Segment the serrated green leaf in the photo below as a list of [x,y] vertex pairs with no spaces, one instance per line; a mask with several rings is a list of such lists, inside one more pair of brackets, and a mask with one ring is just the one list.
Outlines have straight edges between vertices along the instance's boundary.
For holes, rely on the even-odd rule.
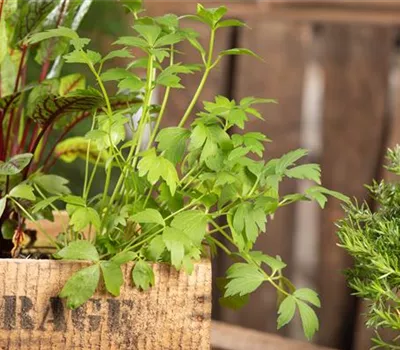
[[137,254],[133,252],[129,251],[124,251],[126,252],[121,252],[112,257],[110,260],[111,261],[118,265],[122,265],[129,262],[134,260],[137,256]]
[[159,258],[164,251],[166,247],[164,242],[162,236],[157,236],[151,240],[147,249],[147,253],[149,258],[152,261],[158,261]]
[[69,188],[66,186],[69,182],[68,180],[60,176],[56,175],[49,175],[39,174],[41,175],[33,177],[33,182],[47,192],[51,194],[58,195],[69,194],[70,192]]
[[235,49],[230,49],[221,51],[219,54],[219,56],[234,55],[245,55],[252,56],[261,60],[263,59],[252,51],[248,49],[244,48],[233,48]]
[[[240,295],[236,295],[228,297],[220,297],[219,300],[220,305],[234,310],[237,310],[241,308],[247,304],[249,300],[249,294],[241,296]],[[225,292],[226,285],[229,281],[225,278],[217,278],[216,281],[217,286],[220,291],[221,291],[223,295]]]
[[299,300],[296,300],[297,305],[299,310],[302,323],[303,329],[305,335],[308,340],[311,340],[315,333],[319,328],[319,322],[315,312],[310,306],[303,302]]
[[258,236],[260,230],[263,231],[265,230],[266,214],[259,208],[253,208],[250,203],[245,202],[238,205],[233,218],[233,226],[235,230],[239,233],[245,233],[247,241],[254,244]]
[[320,184],[320,176],[321,170],[319,165],[317,164],[303,164],[305,165],[300,165],[286,170],[285,175],[289,177],[290,178],[303,179],[307,179],[315,182],[319,184]]
[[148,47],[148,43],[143,39],[138,37],[134,37],[126,36],[125,37],[121,37],[115,42],[112,44],[117,44],[135,47],[144,48]]
[[245,263],[234,263],[227,271],[227,278],[229,281],[226,286],[226,291],[224,296],[227,297],[237,295],[243,296],[252,292],[256,290],[265,280],[263,274],[262,275],[256,266]]
[[118,87],[121,91],[122,90],[126,89],[133,92],[137,92],[141,90],[145,85],[145,82],[139,78],[139,77],[132,74],[131,73],[128,77],[123,79],[119,82]]
[[203,212],[199,210],[189,210],[177,214],[171,222],[171,226],[180,230],[185,233],[196,246],[200,245],[206,233],[208,219],[207,215]]
[[106,288],[108,292],[115,296],[120,296],[120,288],[123,284],[123,276],[120,265],[112,261],[102,261],[100,264]]
[[94,227],[97,231],[100,230],[100,225],[101,221],[100,216],[97,211],[93,208],[89,208],[86,208],[89,221]]
[[154,46],[154,45],[162,31],[160,27],[157,25],[146,25],[138,24],[133,26],[134,30],[135,30],[146,40],[149,45],[150,46]]
[[283,175],[287,169],[291,166],[295,164],[296,161],[302,158],[308,154],[308,151],[304,149],[296,149],[298,150],[291,151],[284,155],[279,159],[278,159],[276,164],[275,167],[275,173],[279,175]]
[[253,251],[249,253],[254,260],[255,261],[260,264],[263,263],[267,264],[273,271],[276,271],[281,270],[287,266],[284,262],[277,258],[272,257],[268,255],[258,251]]
[[64,260],[84,260],[96,262],[99,261],[99,255],[96,249],[89,241],[85,240],[77,240],[79,241],[74,241],[68,244],[67,246],[56,253],[55,256]]
[[162,216],[158,210],[148,208],[143,211],[133,215],[133,216],[130,218],[136,222],[141,223],[154,223],[163,226],[165,226],[165,222]]
[[168,159],[175,164],[181,161],[185,151],[186,142],[190,135],[190,131],[184,128],[177,127],[163,128],[158,134],[156,140],[158,143],[158,149],[165,152],[164,156]]
[[240,103],[239,103],[242,108],[247,108],[254,104],[261,104],[270,103],[277,104],[278,102],[274,99],[258,98],[250,96],[251,97],[246,97],[242,99],[241,99]]
[[120,49],[118,50],[110,51],[104,58],[103,56],[102,62],[115,58],[133,58],[133,55],[125,49]]
[[73,228],[76,232],[80,232],[90,224],[90,219],[88,213],[88,211],[86,207],[81,207],[76,210],[73,213],[70,219],[69,223]]
[[95,293],[100,277],[100,267],[96,264],[78,271],[71,276],[64,286],[62,290],[59,295],[62,298],[67,298],[67,306],[72,309],[75,309],[85,303]]
[[159,37],[155,43],[155,47],[161,47],[166,46],[173,45],[182,41],[185,38],[179,33],[172,33]]
[[296,300],[293,296],[289,295],[281,302],[278,311],[279,316],[277,322],[277,328],[279,329],[281,328],[290,322],[293,318],[295,314],[296,308]]
[[146,175],[148,180],[151,184],[155,184],[160,178],[164,179],[170,190],[172,195],[176,194],[175,193],[176,187],[179,180],[177,172],[175,166],[167,159],[161,156],[157,156],[154,149],[149,150],[138,163],[139,176],[142,177]]
[[295,297],[302,300],[310,303],[317,307],[321,307],[321,304],[318,295],[314,290],[307,288],[299,288],[301,289],[297,289],[293,294]]
[[70,195],[66,195],[61,198],[61,200],[68,204],[72,204],[71,205],[84,207],[86,204],[85,200],[81,197]]
[[310,187],[306,192],[307,193],[311,192],[315,193],[317,192],[325,194],[333,197],[339,200],[347,203],[350,201],[349,197],[343,194],[336,191],[330,190],[326,188],[319,186],[312,186],[314,187]]
[[216,28],[234,27],[243,27],[247,25],[243,22],[239,20],[235,19],[229,19],[227,20],[221,21],[217,24]]
[[139,260],[135,265],[132,271],[132,278],[134,283],[136,287],[142,289],[142,290],[146,290],[153,286],[155,282],[155,278],[154,273],[152,268],[149,264],[142,260]]
[[36,33],[31,36],[28,41],[29,44],[35,44],[41,41],[56,37],[67,37],[71,39],[79,39],[77,32],[69,28],[60,26],[60,27],[53,29],[48,30],[44,32]]
[[187,239],[184,233],[176,228],[172,228],[167,226],[164,230],[162,237],[164,242],[167,249],[171,255],[171,263],[176,269],[180,269],[185,253],[185,244],[187,243]]
[[32,213],[34,213],[34,214],[41,211],[49,206],[54,202],[59,199],[60,199],[60,196],[53,196],[44,199],[36,203],[32,209]]
[[35,195],[34,194],[32,186],[25,183],[22,183],[12,188],[9,194],[10,197],[26,199],[31,201],[35,201],[36,199]]

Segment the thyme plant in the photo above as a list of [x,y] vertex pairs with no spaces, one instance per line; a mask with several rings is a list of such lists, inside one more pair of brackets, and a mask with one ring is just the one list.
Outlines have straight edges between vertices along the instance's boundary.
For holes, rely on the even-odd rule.
[[[60,294],[71,308],[77,308],[93,295],[102,277],[109,293],[117,296],[123,281],[120,265],[133,260],[132,281],[139,288],[145,290],[155,283],[151,262],[166,262],[191,274],[194,261],[221,250],[236,261],[229,269],[221,285],[224,295],[221,302],[229,306],[238,307],[244,304],[251,293],[264,283],[268,283],[277,290],[280,301],[278,327],[282,327],[292,319],[297,308],[301,317],[306,337],[310,339],[318,328],[318,321],[312,306],[319,307],[320,302],[316,293],[308,288],[296,289],[283,274],[286,264],[279,258],[252,249],[258,236],[264,232],[266,223],[279,208],[300,200],[315,200],[323,207],[329,194],[345,201],[345,196],[320,186],[320,167],[316,164],[295,164],[308,153],[303,149],[294,150],[277,159],[263,160],[263,151],[268,138],[260,132],[232,133],[232,126],[244,130],[249,117],[263,119],[255,107],[259,103],[275,103],[270,99],[248,97],[237,101],[221,96],[203,103],[203,110],[195,115],[193,111],[210,73],[226,55],[257,55],[248,49],[237,48],[216,52],[215,45],[216,32],[228,27],[245,25],[241,21],[224,18],[226,7],[208,8],[198,5],[197,14],[180,17],[170,14],[154,18],[144,15],[140,3],[134,2],[128,6],[134,18],[133,35],[119,38],[114,44],[117,48],[104,56],[87,48],[90,39],[79,37],[75,31],[63,27],[32,35],[28,43],[34,44],[57,37],[68,38],[73,50],[64,56],[66,63],[83,63],[95,78],[98,86],[78,92],[103,101],[105,107],[93,109],[91,130],[85,136],[88,145],[84,149],[76,146],[76,139],[67,140],[57,149],[67,161],[83,152],[86,159],[86,173],[83,193],[79,196],[43,190],[52,195],[35,204],[33,211],[53,206],[56,201],[64,202],[70,218],[68,226],[58,239],[56,258],[92,261],[92,265],[75,273],[66,284]],[[169,98],[171,89],[183,88],[180,75],[189,74],[201,70],[202,77],[190,103],[176,126],[165,128],[161,127],[169,103],[174,103]],[[301,194],[279,195],[279,185],[285,178],[308,179],[317,183]],[[180,62],[176,44],[187,40],[198,52],[202,64],[184,64]],[[181,20],[199,21],[209,28],[209,44],[204,48],[198,40],[196,30],[180,27]],[[127,93],[139,96],[140,102],[118,110],[114,108],[112,100]],[[89,198],[90,187],[99,171],[105,171],[106,177],[103,193]],[[117,67],[104,71],[103,62],[121,56],[129,60],[127,67]],[[165,88],[161,104],[157,107],[151,103],[155,89],[160,86]],[[138,126],[134,125],[130,116],[138,111],[141,116]],[[115,186],[111,186],[111,175],[114,171],[120,175]],[[120,91],[115,97],[108,92],[115,83]],[[125,141],[125,127],[130,128],[133,138]],[[144,137],[147,125],[153,126],[149,138]],[[25,185],[33,191],[38,189],[28,181]],[[132,57],[135,51],[141,51],[141,58]],[[29,210],[21,203],[21,211]]]
[[[367,326],[379,330],[387,329],[394,330],[397,335],[400,330],[400,298],[399,294],[400,278],[400,265],[399,261],[400,243],[400,182],[388,183],[382,180],[367,187],[372,198],[376,203],[377,209],[374,213],[366,203],[360,205],[356,203],[346,205],[346,218],[338,222],[338,234],[341,247],[347,250],[354,259],[354,267],[346,272],[347,279],[351,288],[355,290],[354,294],[368,301]],[[389,161],[387,169],[396,175],[400,175],[400,145],[394,149],[388,151],[387,157]],[[379,335],[374,341],[376,345],[375,348],[400,349],[400,336],[395,337],[390,343],[385,342]]]

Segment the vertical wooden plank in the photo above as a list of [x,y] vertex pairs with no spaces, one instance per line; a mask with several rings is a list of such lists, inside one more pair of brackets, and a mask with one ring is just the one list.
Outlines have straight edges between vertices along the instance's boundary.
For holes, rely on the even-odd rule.
[[[248,96],[275,98],[279,101],[278,105],[264,105],[259,108],[265,118],[265,122],[255,119],[249,121],[247,131],[262,131],[274,141],[267,145],[266,159],[280,156],[290,150],[299,147],[301,115],[301,107],[304,65],[304,49],[302,39],[302,26],[280,22],[258,21],[253,19],[247,23],[253,30],[243,29],[239,38],[238,46],[252,49],[267,61],[261,62],[249,57],[238,57],[237,68],[233,98],[238,99]],[[276,299],[275,290],[266,284],[250,297],[250,303],[240,311],[233,311],[225,309],[219,310],[219,318],[224,321],[250,328],[271,332],[276,332]],[[290,267],[293,226],[294,206],[280,209],[276,216],[267,225],[267,233],[260,236],[256,248],[272,255],[279,254]],[[296,183],[289,181],[282,186],[282,191],[287,193],[296,191]],[[222,275],[227,266],[233,263],[225,259],[219,264],[217,273]]]
[[[325,94],[323,124],[322,182],[324,186],[355,197],[362,202],[366,197],[366,191],[362,184],[369,183],[375,177],[380,158],[383,133],[385,104],[387,92],[390,47],[391,39],[390,30],[383,27],[340,25],[326,25],[324,34],[325,44],[323,61],[325,73]],[[355,300],[351,295],[342,272],[351,262],[345,251],[337,246],[334,222],[343,215],[339,201],[330,200],[322,214],[321,220],[319,289],[323,306],[320,311],[321,330],[318,335],[320,344],[344,349],[348,349],[353,337],[355,317]]]

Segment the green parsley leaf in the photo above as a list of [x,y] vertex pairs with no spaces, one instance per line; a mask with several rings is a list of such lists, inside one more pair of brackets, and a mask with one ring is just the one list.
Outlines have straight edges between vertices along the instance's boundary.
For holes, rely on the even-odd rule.
[[142,260],[139,260],[135,265],[132,271],[132,278],[134,283],[137,288],[141,288],[142,290],[146,290],[153,286],[155,282],[155,278],[154,273],[152,268],[149,264]]
[[226,291],[224,297],[232,296],[237,294],[243,296],[252,292],[258,288],[264,281],[265,279],[262,273],[258,270],[257,266],[244,263],[234,263],[227,271],[227,278],[229,281],[226,286]]
[[108,292],[115,296],[120,296],[120,288],[123,284],[123,276],[120,265],[111,260],[109,261],[102,261],[100,264],[106,288]]
[[281,328],[290,322],[293,318],[295,314],[296,308],[296,300],[293,296],[289,295],[281,302],[278,311],[279,316],[277,322],[277,328],[279,329]]
[[139,213],[135,214],[131,217],[135,222],[142,223],[153,223],[165,226],[165,222],[162,216],[159,211],[158,211],[154,209],[148,208],[143,211]]
[[87,301],[95,293],[100,277],[100,266],[96,264],[89,267],[80,270],[72,275],[66,283],[63,288],[59,295],[62,298],[67,298],[67,306],[72,309],[76,309]]
[[299,288],[301,289],[297,289],[293,294],[295,297],[302,300],[310,303],[317,307],[321,307],[321,305],[320,301],[316,292],[308,288]]
[[22,183],[16,186],[17,187],[12,188],[9,194],[10,197],[26,199],[31,201],[35,201],[36,198],[34,194],[32,186],[29,185],[25,183]]
[[184,232],[190,239],[194,244],[195,246],[199,246],[203,240],[206,233],[208,219],[206,214],[199,210],[188,210],[180,213],[176,215],[171,223],[171,226],[180,230]]
[[99,261],[99,255],[96,249],[89,241],[85,240],[77,240],[79,241],[74,241],[70,243],[64,248],[59,251],[55,254],[55,257],[65,260],[86,260],[95,262]]
[[311,340],[316,331],[319,329],[319,322],[315,312],[310,306],[303,302],[299,300],[296,300],[297,305],[299,310],[302,323],[303,329],[305,335],[308,340]]

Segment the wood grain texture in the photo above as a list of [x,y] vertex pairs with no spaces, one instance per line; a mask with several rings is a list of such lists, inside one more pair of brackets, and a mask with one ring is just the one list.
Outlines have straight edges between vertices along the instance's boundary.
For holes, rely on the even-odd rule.
[[[237,46],[249,48],[264,58],[265,63],[250,57],[241,56],[237,58],[234,84],[233,89],[233,96],[236,100],[248,96],[267,98],[276,98],[280,104],[269,104],[257,106],[266,121],[253,118],[247,123],[246,132],[257,131],[264,133],[274,141],[266,145],[265,160],[281,156],[288,151],[299,147],[300,141],[301,107],[304,66],[304,47],[302,39],[303,26],[289,25],[281,22],[259,21],[255,19],[247,22],[252,30],[244,29],[240,34]],[[218,310],[217,316],[219,320],[267,332],[276,332],[276,296],[275,289],[266,284],[250,296],[250,303],[238,312],[222,308]],[[292,254],[292,237],[294,226],[294,206],[289,206],[279,210],[273,219],[267,223],[267,233],[261,234],[255,247],[256,250],[261,250],[271,255],[279,254],[289,266]],[[218,262],[216,274],[221,276],[232,262],[224,258]],[[296,189],[296,184],[293,180],[284,183],[280,189],[282,193],[293,193]],[[232,130],[242,134],[243,130]]]
[[310,343],[291,340],[278,336],[257,331],[227,324],[222,322],[214,321],[212,323],[211,338],[212,350],[218,350],[279,350],[329,350],[328,348],[315,345]]
[[210,346],[211,302],[211,264],[207,261],[196,264],[193,274],[189,276],[183,272],[178,272],[166,264],[153,264],[157,283],[154,287],[145,292],[141,292],[130,284],[132,264],[122,266],[125,284],[121,289],[121,295],[116,298],[109,295],[102,288],[83,306],[73,311],[67,309],[64,302],[56,297],[66,281],[74,272],[87,265],[87,263],[45,260],[15,260],[1,259],[0,267],[0,350],[88,349],[137,349],[160,350],[169,349],[208,350]]
[[[367,192],[363,185],[376,177],[377,168],[379,168],[383,141],[387,92],[389,63],[391,46],[391,33],[389,29],[367,26],[328,25],[324,29],[324,54],[323,61],[325,76],[325,90],[323,124],[322,183],[325,187],[356,197],[360,202],[367,198]],[[351,265],[351,260],[345,251],[337,246],[334,222],[343,215],[340,202],[331,199],[321,216],[319,287],[323,306],[320,311],[321,330],[318,334],[319,344],[346,349],[353,339],[356,309],[356,301],[347,285],[342,271]]]

